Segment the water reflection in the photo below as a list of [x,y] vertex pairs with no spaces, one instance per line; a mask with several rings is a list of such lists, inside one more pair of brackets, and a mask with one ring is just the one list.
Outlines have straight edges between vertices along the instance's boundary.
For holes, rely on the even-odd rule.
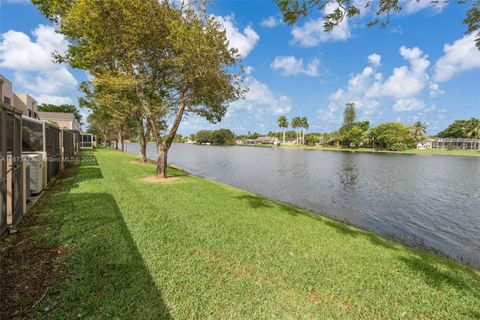
[[344,192],[353,192],[357,185],[358,181],[358,177],[359,171],[356,158],[349,154],[342,154],[342,157],[340,167],[337,173],[338,178],[341,185],[343,186]]

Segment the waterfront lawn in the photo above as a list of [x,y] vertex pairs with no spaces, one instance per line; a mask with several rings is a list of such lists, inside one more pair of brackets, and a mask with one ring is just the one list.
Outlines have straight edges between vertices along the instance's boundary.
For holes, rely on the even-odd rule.
[[427,254],[415,251],[368,233],[229,186],[170,170],[177,179],[174,183],[152,183],[141,180],[154,172],[154,166],[136,163],[136,156],[112,150],[99,150],[92,153],[98,162],[75,167],[69,176],[55,185],[32,211],[26,221],[36,216],[49,222],[46,226],[32,227],[29,241],[41,246],[61,248],[68,253],[58,264],[59,280],[35,308],[32,316],[39,318],[47,316],[58,319],[88,318],[93,319],[228,318],[403,319],[480,319],[480,276],[473,269]]

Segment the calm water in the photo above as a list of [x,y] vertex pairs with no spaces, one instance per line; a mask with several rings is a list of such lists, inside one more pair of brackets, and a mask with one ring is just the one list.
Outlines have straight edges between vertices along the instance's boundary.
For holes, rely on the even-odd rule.
[[[377,154],[271,148],[198,146],[194,145],[174,145],[169,154],[169,162],[182,167],[193,174],[220,181],[249,191],[292,204],[335,219],[343,221],[414,246],[425,248],[480,267],[480,157]],[[148,157],[156,159],[155,145],[148,145]],[[138,153],[138,145],[128,144],[127,152]]]

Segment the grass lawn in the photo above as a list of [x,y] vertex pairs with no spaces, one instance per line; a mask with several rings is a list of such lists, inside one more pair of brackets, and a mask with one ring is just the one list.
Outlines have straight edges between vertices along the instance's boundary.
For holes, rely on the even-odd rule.
[[[43,299],[33,308],[29,307],[37,298],[23,303],[20,315],[27,313],[34,318],[50,317],[56,319],[169,319],[219,318],[346,319],[480,319],[480,276],[478,271],[451,261],[413,250],[363,231],[225,185],[171,170],[170,174],[179,178],[176,183],[162,184],[145,182],[141,179],[152,175],[155,166],[135,163],[136,156],[112,150],[100,150],[90,153],[96,157],[97,163],[85,163],[70,170],[71,174],[54,185],[25,218],[19,229],[29,230],[26,240],[33,248],[59,248],[66,253],[54,261],[58,277]],[[7,252],[25,231],[9,237],[0,246]]]
[[[298,149],[319,150],[332,151],[355,152],[383,153],[406,154],[436,155],[466,156],[480,156],[480,150],[449,150],[427,149],[422,150],[418,149],[413,149],[402,151],[398,151],[378,150],[370,148],[355,148],[357,149],[349,148],[315,146],[289,145],[280,145],[279,148]],[[274,147],[271,145],[253,145],[259,147]],[[245,145],[248,146],[253,146],[251,145]]]

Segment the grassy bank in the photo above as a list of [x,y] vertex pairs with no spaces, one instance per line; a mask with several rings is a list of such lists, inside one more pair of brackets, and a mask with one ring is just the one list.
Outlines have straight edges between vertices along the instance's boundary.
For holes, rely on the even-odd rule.
[[[87,318],[92,319],[237,318],[408,319],[478,319],[480,315],[480,276],[471,268],[427,254],[415,251],[376,236],[228,186],[171,170],[178,181],[166,184],[147,182],[141,179],[153,175],[154,166],[135,163],[135,156],[112,150],[99,150],[93,153],[97,162],[78,166],[64,179],[50,190],[24,221],[29,237],[23,240],[35,247],[61,249],[62,255],[54,264],[58,273],[56,282],[34,309],[30,307],[38,298],[23,303],[24,311],[38,318],[48,316],[59,319]],[[6,252],[20,235],[14,235],[1,245]],[[40,226],[34,221],[43,221]]]
[[[463,156],[480,156],[480,150],[440,150],[426,149],[422,150],[418,149],[413,149],[402,151],[398,151],[378,150],[370,148],[355,148],[357,149],[349,148],[315,146],[289,145],[279,145],[280,148],[296,149],[315,150],[333,151],[352,152],[382,153],[401,154],[409,154],[432,155],[440,155]],[[245,146],[268,147],[275,147],[272,145],[245,145]]]

